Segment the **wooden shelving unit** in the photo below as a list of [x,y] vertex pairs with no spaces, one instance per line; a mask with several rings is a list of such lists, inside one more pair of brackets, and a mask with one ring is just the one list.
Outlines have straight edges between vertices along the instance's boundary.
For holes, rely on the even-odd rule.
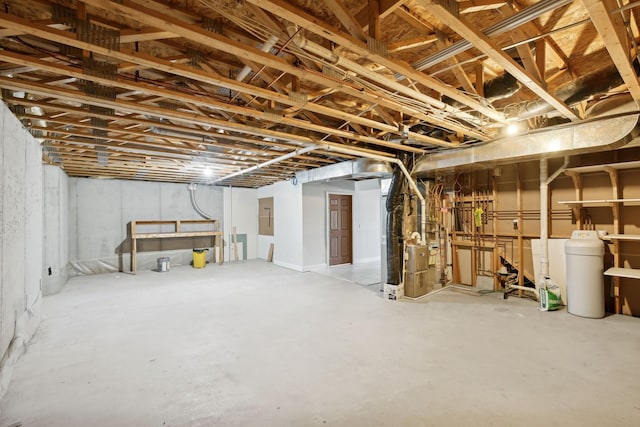
[[[620,241],[640,241],[640,235],[627,235],[623,233],[623,229],[620,219],[622,206],[640,204],[640,198],[623,198],[618,177],[618,171],[629,169],[640,169],[640,161],[632,161],[571,168],[565,170],[565,174],[572,178],[576,194],[576,200],[570,201],[561,201],[557,203],[571,206],[576,220],[578,229],[583,229],[583,220],[580,211],[584,205],[609,207],[612,209],[614,233],[603,238],[613,243],[614,267],[607,269],[604,274],[613,278],[615,309],[616,314],[621,314],[620,287],[620,278],[640,279],[640,269],[623,268],[620,253]],[[605,199],[587,200],[583,199],[582,174],[603,173],[608,173],[611,184],[611,199]]]
[[[130,236],[132,241],[131,260],[131,272],[137,272],[137,239],[144,239],[180,238],[189,237],[212,237],[212,247],[218,247],[219,251],[219,264],[223,264],[223,241],[222,236],[223,232],[215,230],[217,220],[166,220],[150,221],[147,220],[143,221],[130,221]],[[138,232],[138,226],[164,226],[173,226],[173,231],[166,232],[162,231],[158,232]],[[209,230],[193,231],[184,231],[182,226],[186,224],[194,225],[198,227],[207,228]]]

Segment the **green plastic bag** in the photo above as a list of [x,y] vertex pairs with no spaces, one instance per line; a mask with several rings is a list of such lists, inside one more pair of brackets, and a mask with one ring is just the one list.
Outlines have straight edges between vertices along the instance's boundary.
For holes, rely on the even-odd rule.
[[558,285],[547,276],[543,276],[539,290],[539,302],[541,311],[551,311],[558,310],[561,304],[560,289]]

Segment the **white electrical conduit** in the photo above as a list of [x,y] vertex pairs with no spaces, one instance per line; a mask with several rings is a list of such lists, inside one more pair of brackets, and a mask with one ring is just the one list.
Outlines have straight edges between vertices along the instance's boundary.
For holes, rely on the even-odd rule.
[[420,200],[421,204],[421,221],[420,228],[421,244],[426,244],[426,202],[418,187],[403,163],[398,158],[391,158],[333,145],[323,144],[318,144],[311,146],[305,147],[245,169],[230,174],[216,179],[212,183],[220,182],[228,179],[234,177],[251,172],[305,153],[320,149],[330,151],[387,162],[395,164],[400,168],[409,183],[410,187]]
[[192,205],[196,212],[204,218],[209,220],[214,219],[213,217],[202,210],[197,203],[195,194],[197,187],[196,183],[193,183],[189,184],[188,189],[190,192],[190,197]]
[[304,154],[323,147],[316,145],[312,145],[304,148],[298,149],[294,151],[264,162],[236,172],[227,175],[216,179],[211,183],[216,183],[241,175],[257,170],[288,159],[296,156]]

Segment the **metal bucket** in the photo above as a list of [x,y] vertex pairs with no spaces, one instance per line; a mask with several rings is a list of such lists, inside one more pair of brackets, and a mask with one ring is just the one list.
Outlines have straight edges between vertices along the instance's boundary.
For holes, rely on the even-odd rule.
[[157,259],[157,271],[160,272],[168,272],[170,269],[170,258],[168,257],[161,257]]

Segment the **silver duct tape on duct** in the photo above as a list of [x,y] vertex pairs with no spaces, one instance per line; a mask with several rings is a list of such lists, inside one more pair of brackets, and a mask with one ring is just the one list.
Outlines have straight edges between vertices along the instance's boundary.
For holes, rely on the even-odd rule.
[[517,161],[524,161],[544,157],[555,157],[563,155],[620,148],[631,141],[638,133],[638,114],[635,103],[629,101],[628,97],[608,99],[591,110],[593,119],[583,123],[559,126],[524,135],[504,138],[465,149],[455,150],[425,156],[417,161],[413,174],[419,177],[427,176],[435,170],[444,170],[471,165],[490,167],[500,164]]

